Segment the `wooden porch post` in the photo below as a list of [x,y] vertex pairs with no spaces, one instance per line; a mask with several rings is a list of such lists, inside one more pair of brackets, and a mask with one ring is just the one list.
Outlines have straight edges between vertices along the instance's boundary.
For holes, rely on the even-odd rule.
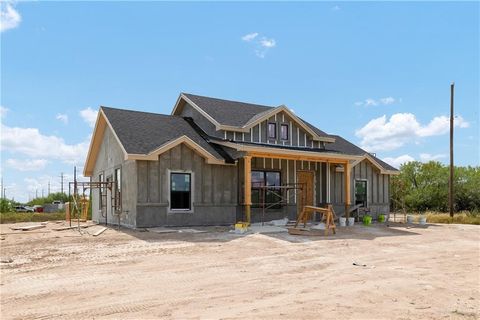
[[344,182],[345,188],[345,209],[347,220],[349,217],[349,211],[351,199],[350,194],[350,163],[347,161],[344,165],[344,172],[345,184]]
[[251,160],[252,156],[245,156],[244,159],[244,201],[245,209],[246,221],[250,226],[251,218]]

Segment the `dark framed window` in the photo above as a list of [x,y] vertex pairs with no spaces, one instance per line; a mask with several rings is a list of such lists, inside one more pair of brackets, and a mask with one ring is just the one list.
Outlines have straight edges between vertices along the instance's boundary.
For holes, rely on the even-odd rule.
[[[104,192],[103,188],[104,188],[103,184],[100,184],[99,189],[99,209],[101,210],[103,206],[103,200]],[[98,177],[98,182],[102,183],[103,181],[104,183],[104,175],[102,172]]]
[[281,140],[288,140],[289,138],[289,128],[288,124],[281,124],[281,128],[280,133]]
[[170,175],[170,210],[191,210],[191,173],[180,173],[172,172]]
[[[271,208],[281,208],[281,205],[277,203],[281,200],[279,195],[281,191],[279,187],[281,186],[281,173],[278,171],[258,171],[256,170],[251,172],[251,191],[252,207],[262,207],[263,203]],[[269,188],[262,188],[267,187]]]
[[268,123],[268,138],[271,139],[276,139],[276,123]]
[[367,181],[365,180],[355,180],[355,205],[361,204],[364,206],[362,207],[367,207]]

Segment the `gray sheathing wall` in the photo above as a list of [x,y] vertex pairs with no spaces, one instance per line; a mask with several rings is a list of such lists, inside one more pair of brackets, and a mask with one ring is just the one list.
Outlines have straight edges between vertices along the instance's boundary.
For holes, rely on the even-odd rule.
[[[217,165],[207,164],[203,158],[187,146],[182,144],[175,147],[159,156],[159,161],[137,161],[138,185],[138,197],[136,223],[138,227],[165,226],[188,226],[233,224],[236,220],[238,198],[237,185],[237,167],[233,165]],[[169,171],[187,171],[192,173],[193,207],[193,213],[177,212],[169,212]]]
[[[121,168],[121,177],[122,211],[120,223],[126,226],[135,227],[136,192],[136,168],[135,161],[125,161],[123,152],[118,142],[114,136],[108,125],[105,130],[104,135],[93,172],[92,181],[99,181],[99,175],[103,172],[105,179],[110,176],[113,178],[115,168]],[[99,189],[92,189],[92,220],[101,223],[105,223],[105,217],[102,216],[99,205]],[[107,214],[107,220],[109,224],[118,224],[118,217],[113,215],[111,208],[111,195],[109,190],[107,196],[107,204],[106,208]]]
[[[367,205],[371,210],[371,214],[376,218],[378,214],[385,213],[389,213],[389,175],[380,174],[377,168],[371,165],[370,161],[364,160],[351,169],[351,202],[353,206],[355,203],[355,192],[354,188],[356,179],[367,180]],[[331,184],[330,189],[331,201],[336,212],[343,216],[344,214],[344,203],[345,199],[344,184],[344,172],[335,172],[335,166],[331,164],[330,169]]]

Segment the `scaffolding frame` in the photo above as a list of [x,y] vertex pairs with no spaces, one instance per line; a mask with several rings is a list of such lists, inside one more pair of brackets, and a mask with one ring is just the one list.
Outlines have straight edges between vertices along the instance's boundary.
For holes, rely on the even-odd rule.
[[[260,189],[261,191],[259,197],[259,203],[253,203],[251,204],[262,208],[261,222],[263,227],[265,221],[265,217],[266,211],[273,208],[277,206],[283,206],[289,204],[290,200],[294,200],[295,205],[298,206],[299,198],[304,206],[305,205],[306,199],[306,195],[303,191],[305,187],[305,183],[292,183],[278,186],[267,186],[263,185],[255,186],[252,183],[252,189]],[[267,202],[267,196],[272,195],[279,201],[271,202]]]
[[[90,181],[86,182],[79,182],[75,180],[73,182],[69,182],[69,198],[71,197],[73,201],[73,206],[70,206],[70,210],[69,225],[72,226],[72,216],[76,217],[79,229],[80,227],[80,214],[83,210],[82,205],[86,196],[87,190],[91,196],[91,192],[95,189],[99,189],[99,199],[101,206],[100,208],[102,217],[105,218],[105,225],[108,225],[108,213],[107,209],[108,195],[108,191],[110,194],[110,205],[112,214],[118,215],[118,226],[120,226],[120,215],[122,211],[121,202],[121,193],[117,187],[116,181],[94,182]],[[89,196],[89,205],[91,200]]]

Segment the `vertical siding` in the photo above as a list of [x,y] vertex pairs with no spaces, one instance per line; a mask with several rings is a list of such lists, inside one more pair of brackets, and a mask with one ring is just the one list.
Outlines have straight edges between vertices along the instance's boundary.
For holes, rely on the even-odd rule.
[[[138,202],[147,202],[148,186],[149,185],[145,182],[147,181],[141,181],[143,182],[138,184],[137,193]],[[137,167],[138,173],[138,177],[145,177],[148,175],[147,166],[147,162],[145,161],[138,161]]]
[[205,191],[203,187],[204,185],[204,173],[203,166],[204,160],[201,156],[194,152],[193,153],[193,170],[195,173],[194,187],[195,189],[194,200],[194,204],[197,203],[202,203],[203,201],[203,196]]
[[159,195],[159,182],[158,167],[157,162],[147,162],[148,172],[148,188],[149,192],[148,195],[147,202],[160,202]]
[[207,164],[203,158],[192,150],[187,146],[182,144],[171,149],[160,156],[158,161],[137,161],[138,183],[138,203],[153,203],[168,204],[168,170],[190,171],[194,174],[193,185],[194,206],[198,204],[236,204],[236,193],[237,169],[235,166]]

